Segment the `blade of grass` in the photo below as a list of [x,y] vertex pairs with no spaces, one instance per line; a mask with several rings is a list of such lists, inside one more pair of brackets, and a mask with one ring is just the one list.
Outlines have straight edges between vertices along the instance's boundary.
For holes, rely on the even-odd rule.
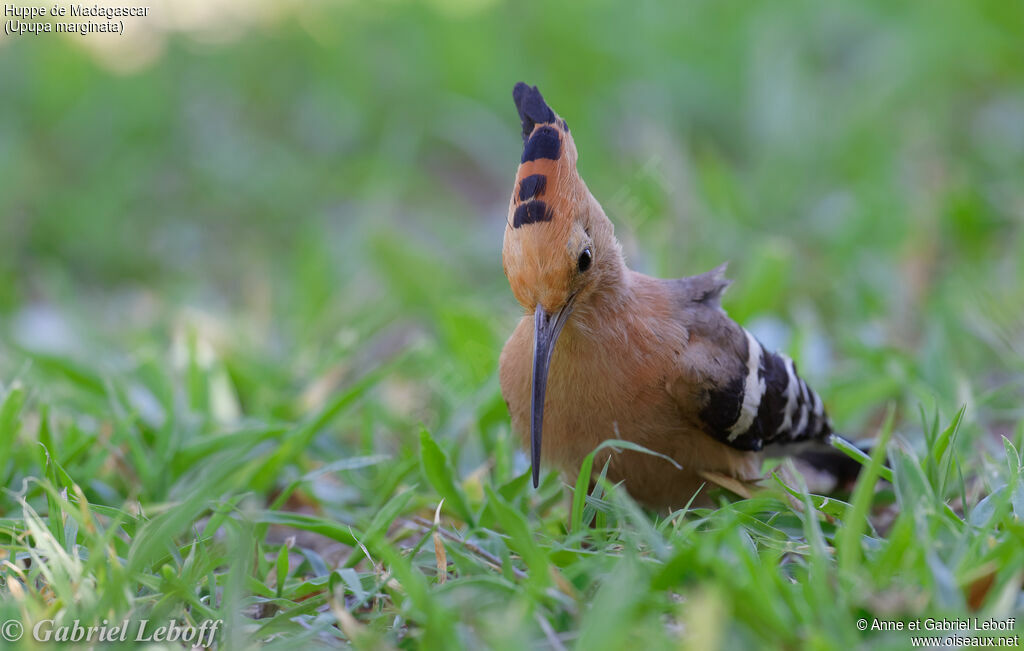
[[[830,440],[830,444],[844,453],[851,458],[856,460],[866,467],[872,464],[872,457],[865,453],[859,448],[851,442],[840,436],[833,436]],[[893,477],[892,470],[884,464],[885,457],[883,457],[883,462],[879,467],[877,471],[879,476],[886,481],[893,482]],[[877,449],[881,445],[881,441],[877,440],[873,449]]]
[[469,506],[464,493],[455,480],[455,472],[450,463],[446,454],[435,442],[426,428],[420,428],[421,465],[425,476],[438,493],[455,511],[462,520],[471,526],[475,526],[476,518]]
[[893,431],[895,415],[895,405],[890,403],[868,464],[861,472],[855,486],[851,501],[852,507],[847,511],[836,540],[840,575],[851,577],[856,574],[856,566],[862,554],[861,539],[868,526],[869,512],[877,480],[880,475],[888,444]]
[[574,533],[579,532],[582,528],[584,524],[583,513],[590,486],[594,459],[596,452],[592,452],[583,459],[574,490],[569,532]]

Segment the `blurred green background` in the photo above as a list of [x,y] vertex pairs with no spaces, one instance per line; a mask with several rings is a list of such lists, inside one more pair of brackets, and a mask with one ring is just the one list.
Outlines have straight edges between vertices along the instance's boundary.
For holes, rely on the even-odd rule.
[[[5,585],[25,585],[30,597],[0,603],[0,613],[39,620],[67,607],[67,617],[227,617],[228,649],[287,635],[341,640],[340,603],[381,640],[435,642],[457,629],[462,641],[520,648],[558,634],[588,649],[656,639],[674,645],[682,591],[688,639],[699,649],[705,634],[746,647],[773,637],[786,648],[843,648],[880,639],[858,635],[852,621],[868,612],[923,616],[963,612],[978,578],[999,575],[975,600],[1004,615],[1020,607],[1022,476],[1001,438],[1024,442],[1024,5],[1006,0],[907,2],[726,1],[546,3],[450,0],[333,3],[153,0],[150,18],[127,23],[124,37],[0,36],[0,486],[0,550],[22,564],[4,566]],[[876,500],[900,515],[867,521],[871,484],[853,514],[827,501],[851,535],[826,527],[827,550],[815,518],[761,498],[655,524],[618,502],[600,501],[594,530],[566,530],[569,492],[550,474],[539,491],[529,490],[496,381],[497,354],[521,313],[501,272],[501,238],[522,142],[510,90],[520,79],[536,86],[573,128],[582,175],[615,224],[631,267],[665,277],[698,273],[730,260],[727,311],[771,346],[787,351],[823,396],[838,430],[854,440],[875,434],[887,404],[895,404],[895,441],[917,455],[895,456],[896,489]],[[429,544],[408,550],[442,495],[452,569],[445,585]],[[387,585],[356,543],[357,533],[396,578]],[[548,572],[563,572],[571,598],[552,597]],[[966,404],[961,433],[936,436]],[[464,534],[498,561],[461,546]],[[87,499],[91,518],[71,519]],[[941,442],[926,450],[922,432]]]
[[[423,2],[164,5],[107,51],[91,37],[6,37],[0,47],[0,309],[7,338],[19,347],[104,356],[97,336],[128,355],[136,344],[169,341],[176,325],[201,323],[223,358],[244,349],[248,360],[233,367],[243,403],[258,404],[263,381],[300,382],[346,346],[402,347],[414,338],[436,348],[437,362],[425,368],[426,394],[417,398],[429,425],[442,422],[449,382],[481,383],[493,375],[499,348],[519,312],[501,274],[500,251],[504,215],[521,144],[510,89],[518,79],[537,85],[571,125],[580,150],[580,171],[615,223],[632,266],[662,276],[692,275],[728,259],[734,283],[726,307],[769,343],[790,351],[823,388],[838,424],[856,437],[887,397],[971,408],[994,431],[1020,418],[1024,340],[1024,13],[1017,2],[844,3],[783,2],[589,3],[585,6],[439,0]],[[19,354],[8,348],[2,359],[7,374],[19,369]]]

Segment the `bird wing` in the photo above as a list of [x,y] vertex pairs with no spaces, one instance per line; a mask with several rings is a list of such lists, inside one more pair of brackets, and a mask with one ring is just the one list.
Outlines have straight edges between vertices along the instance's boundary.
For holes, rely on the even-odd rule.
[[679,355],[679,378],[669,386],[684,414],[711,437],[739,450],[758,451],[770,445],[824,440],[832,431],[822,400],[799,375],[793,361],[786,355],[766,350],[752,334],[731,320],[720,306],[720,297],[729,283],[724,277],[725,264],[713,270],[697,276],[667,281],[688,333],[688,343]]

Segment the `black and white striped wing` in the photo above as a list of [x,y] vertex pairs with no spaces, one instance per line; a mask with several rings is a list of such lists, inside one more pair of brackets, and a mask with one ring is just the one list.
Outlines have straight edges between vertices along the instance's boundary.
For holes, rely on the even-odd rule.
[[739,328],[745,339],[745,344],[733,348],[745,361],[731,376],[706,387],[700,416],[708,432],[715,438],[737,449],[757,452],[770,445],[824,440],[832,431],[822,400],[798,375],[794,362],[786,355],[765,350],[758,340],[745,329]]

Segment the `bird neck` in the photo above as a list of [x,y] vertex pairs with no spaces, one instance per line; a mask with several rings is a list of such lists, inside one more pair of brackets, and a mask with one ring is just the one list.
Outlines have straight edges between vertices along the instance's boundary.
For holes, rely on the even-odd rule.
[[573,331],[572,336],[592,338],[621,320],[621,316],[629,312],[635,300],[629,272],[618,246],[614,246],[613,255],[605,258],[593,279],[592,284],[581,296],[567,325],[567,330]]

